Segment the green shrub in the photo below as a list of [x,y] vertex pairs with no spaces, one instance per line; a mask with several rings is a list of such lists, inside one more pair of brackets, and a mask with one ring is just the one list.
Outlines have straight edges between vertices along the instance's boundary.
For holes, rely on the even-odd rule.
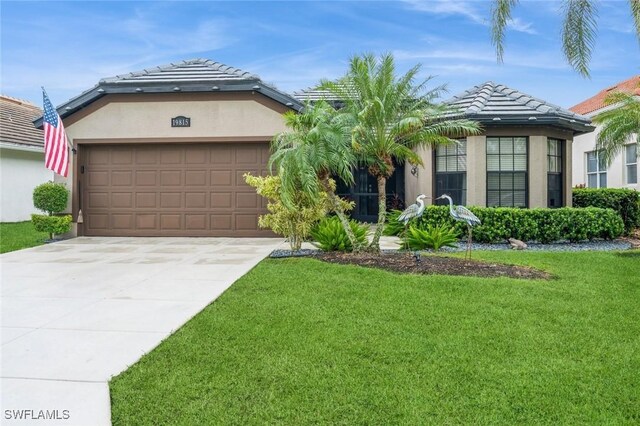
[[53,239],[55,235],[63,234],[69,231],[71,227],[72,218],[71,215],[52,216],[33,214],[31,216],[32,222],[36,231],[41,232],[45,232],[49,234],[50,239]]
[[45,212],[50,216],[56,213],[63,212],[67,207],[69,192],[65,185],[63,184],[51,182],[47,182],[36,187],[33,192],[33,202],[35,207],[40,210]]
[[630,189],[608,188],[594,189],[596,188],[577,188],[573,190],[573,205],[578,208],[591,207],[607,208],[615,210],[621,217],[624,223],[625,231],[628,234],[633,228],[640,227],[640,192]]
[[403,212],[400,210],[392,210],[387,213],[387,221],[383,230],[383,235],[390,236],[399,235],[405,228],[404,224],[398,221],[398,217]]
[[[614,210],[597,208],[562,208],[556,209],[540,208],[530,209],[469,207],[469,209],[483,222],[473,228],[473,238],[475,242],[489,243],[502,242],[511,237],[524,241],[536,241],[547,243],[563,240],[575,241],[590,240],[596,238],[613,239],[619,237],[624,231],[624,224],[621,218]],[[425,231],[429,226],[443,226],[453,227],[458,235],[466,235],[466,223],[456,221],[450,216],[448,207],[444,206],[428,206],[422,217],[416,221],[416,227]],[[394,227],[391,223],[387,229],[396,231],[394,235],[399,235],[404,227]]]
[[432,249],[436,251],[443,247],[455,247],[458,239],[458,232],[452,227],[445,225],[433,226],[429,224],[425,230],[412,225],[407,231],[403,245],[403,248],[414,250]]
[[274,232],[287,238],[292,250],[299,250],[303,241],[308,237],[314,224],[327,215],[329,205],[326,194],[322,193],[320,197],[311,197],[301,191],[293,202],[293,206],[289,207],[284,204],[281,197],[281,182],[279,177],[275,176],[259,177],[248,173],[243,176],[247,184],[255,188],[257,193],[268,200],[267,209],[269,213],[259,217],[258,225],[262,228],[269,228]]
[[[337,216],[331,216],[323,219],[315,225],[311,232],[311,236],[316,242],[316,246],[325,251],[352,251],[353,248],[341,223]],[[350,220],[349,223],[358,243],[363,247],[367,242],[367,234],[369,229],[367,225],[361,224],[354,220]]]

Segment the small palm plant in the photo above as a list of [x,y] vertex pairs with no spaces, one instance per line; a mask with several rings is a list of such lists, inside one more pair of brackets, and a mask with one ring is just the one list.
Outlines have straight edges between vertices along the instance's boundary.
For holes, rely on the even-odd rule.
[[275,167],[280,177],[283,203],[293,205],[293,201],[300,191],[311,196],[317,196],[322,192],[326,194],[332,211],[336,213],[354,251],[358,251],[363,244],[355,236],[344,211],[352,206],[338,197],[335,192],[335,183],[331,176],[336,176],[350,186],[354,181],[352,170],[356,163],[355,157],[348,136],[348,128],[339,120],[333,107],[323,100],[312,105],[308,103],[300,113],[290,111],[284,114],[284,122],[290,130],[276,135],[271,142],[271,155],[269,163],[270,167]]

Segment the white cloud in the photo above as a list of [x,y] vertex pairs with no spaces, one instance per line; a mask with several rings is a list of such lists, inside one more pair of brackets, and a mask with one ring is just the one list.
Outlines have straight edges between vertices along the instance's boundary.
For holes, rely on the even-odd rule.
[[533,24],[529,22],[525,22],[518,18],[511,18],[507,24],[507,28],[516,31],[533,35],[535,35],[539,33],[533,28]]

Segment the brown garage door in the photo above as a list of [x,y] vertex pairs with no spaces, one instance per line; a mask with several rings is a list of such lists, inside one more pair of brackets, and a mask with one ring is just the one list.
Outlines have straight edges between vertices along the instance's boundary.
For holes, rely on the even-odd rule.
[[82,146],[80,163],[82,196],[80,202],[83,213],[85,235],[96,236],[273,236],[270,232],[257,228],[258,215],[265,213],[266,200],[256,195],[255,190],[244,183],[243,173],[262,174],[267,172],[268,144],[237,143],[233,144],[198,144],[92,145]]

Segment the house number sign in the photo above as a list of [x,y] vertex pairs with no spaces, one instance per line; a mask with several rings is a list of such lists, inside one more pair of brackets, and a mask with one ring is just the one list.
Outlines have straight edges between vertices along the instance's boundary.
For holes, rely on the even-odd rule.
[[190,117],[180,116],[176,116],[178,117],[171,118],[171,127],[190,127],[191,121]]

